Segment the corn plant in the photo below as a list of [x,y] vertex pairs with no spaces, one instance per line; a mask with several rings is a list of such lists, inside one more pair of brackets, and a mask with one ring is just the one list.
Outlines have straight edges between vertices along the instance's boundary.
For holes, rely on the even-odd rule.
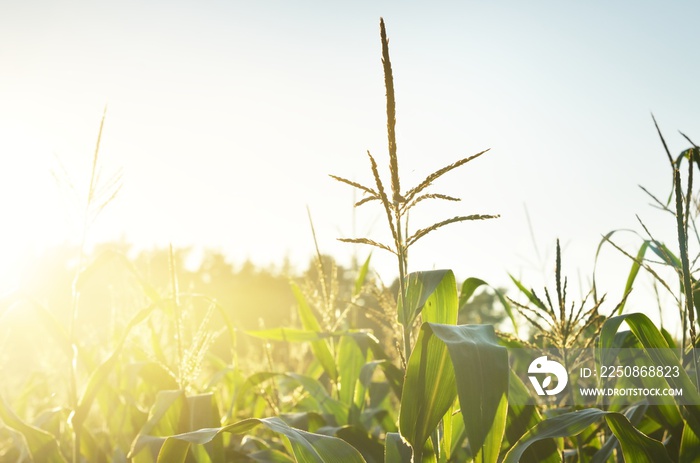
[[378,242],[368,238],[340,238],[345,242],[371,245],[394,254],[397,259],[400,289],[398,299],[398,313],[399,321],[403,326],[404,354],[407,358],[411,352],[411,331],[416,314],[416,308],[408,305],[408,249],[427,234],[449,224],[460,222],[497,218],[498,215],[475,214],[464,216],[457,216],[438,222],[410,233],[407,227],[409,213],[412,208],[423,201],[433,199],[459,202],[460,198],[438,193],[430,193],[426,191],[436,180],[445,174],[477,158],[489,150],[485,150],[444,167],[432,173],[416,186],[406,190],[401,189],[395,129],[396,123],[396,115],[393,73],[389,54],[388,41],[384,21],[380,18],[380,31],[386,100],[387,129],[390,181],[390,190],[386,189],[378,171],[377,163],[371,152],[367,152],[373,177],[375,182],[375,186],[366,186],[343,177],[331,175],[334,179],[359,189],[366,195],[354,205],[357,207],[372,201],[379,201],[386,215],[392,239],[390,244]]

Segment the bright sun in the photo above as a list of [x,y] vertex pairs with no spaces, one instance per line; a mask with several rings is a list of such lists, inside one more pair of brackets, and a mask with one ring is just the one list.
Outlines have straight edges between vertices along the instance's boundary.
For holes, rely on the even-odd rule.
[[53,154],[51,148],[39,137],[27,130],[22,130],[11,126],[0,126],[0,151],[3,155],[0,167],[0,214],[2,226],[0,234],[0,294],[10,291],[16,287],[27,260],[48,247],[65,241],[68,237],[70,220],[66,213],[66,194],[53,178],[52,171]]

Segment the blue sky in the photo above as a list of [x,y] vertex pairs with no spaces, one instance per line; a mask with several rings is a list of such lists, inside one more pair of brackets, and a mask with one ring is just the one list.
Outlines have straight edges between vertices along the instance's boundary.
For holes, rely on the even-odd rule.
[[[75,236],[80,207],[50,176],[59,159],[79,189],[84,187],[102,110],[109,105],[101,150],[104,173],[123,172],[123,190],[90,230],[93,242],[124,235],[141,246],[165,244],[209,246],[226,251],[234,262],[279,263],[285,254],[302,267],[314,249],[304,208],[311,208],[321,249],[348,263],[354,251],[362,258],[369,250],[335,242],[353,234],[352,190],[328,178],[329,172],[370,183],[367,149],[387,168],[384,99],[378,28],[379,16],[386,19],[396,86],[399,163],[405,186],[417,182],[435,169],[488,147],[492,151],[437,183],[434,191],[464,198],[461,203],[427,205],[410,219],[416,227],[459,214],[501,213],[499,220],[457,225],[429,235],[412,250],[410,269],[454,268],[460,278],[478,276],[496,284],[507,284],[507,271],[522,277],[529,286],[541,287],[553,270],[553,249],[557,236],[564,246],[565,269],[573,280],[587,281],[600,235],[621,227],[640,230],[635,213],[664,239],[672,240],[673,223],[650,207],[639,183],[663,198],[669,193],[669,168],[649,115],[655,113],[675,154],[687,146],[675,130],[693,135],[700,124],[696,22],[700,8],[692,2],[589,2],[581,5],[562,2],[441,2],[437,5],[417,2],[231,2],[4,2],[0,16],[0,192],[5,199],[0,207],[7,224],[3,254],[17,259],[23,251]],[[629,263],[616,252],[606,250],[601,271],[612,295],[622,290]],[[381,239],[386,236],[384,217],[373,203],[356,212],[356,234]],[[391,257],[374,253],[376,268],[388,282],[395,274]],[[530,235],[524,208],[528,209],[536,241]]]

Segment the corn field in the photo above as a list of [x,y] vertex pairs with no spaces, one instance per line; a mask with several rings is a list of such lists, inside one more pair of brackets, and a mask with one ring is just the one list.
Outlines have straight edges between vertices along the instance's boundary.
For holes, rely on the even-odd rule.
[[[104,183],[98,176],[100,134],[97,141],[85,205],[82,244],[71,259],[71,277],[56,282],[66,296],[58,301],[23,292],[8,294],[0,302],[1,377],[6,386],[0,396],[0,462],[305,462],[353,463],[454,462],[700,462],[700,393],[695,352],[700,301],[695,250],[700,243],[696,227],[698,205],[692,177],[700,166],[700,148],[683,134],[690,147],[674,156],[654,119],[662,152],[668,159],[673,188],[666,200],[648,193],[656,207],[666,211],[677,232],[677,242],[663,242],[640,220],[638,249],[628,249],[616,242],[617,231],[606,233],[599,245],[626,256],[630,267],[622,300],[609,303],[594,287],[579,301],[571,301],[562,252],[557,241],[552,286],[534,290],[529,282],[511,275],[512,289],[493,287],[477,276],[459,282],[451,270],[410,271],[408,251],[427,235],[461,221],[474,228],[483,220],[499,220],[498,212],[467,211],[431,224],[409,224],[409,212],[439,200],[459,204],[460,199],[435,191],[435,180],[464,166],[476,169],[486,149],[427,174],[422,182],[408,188],[401,176],[396,136],[396,96],[386,26],[380,20],[380,39],[386,103],[389,179],[379,175],[383,156],[366,152],[373,183],[364,185],[341,175],[331,174],[341,188],[353,188],[362,196],[354,206],[380,209],[389,241],[367,236],[338,238],[369,253],[361,264],[341,277],[339,268],[317,248],[312,272],[288,283],[294,307],[286,326],[239,327],[225,301],[185,284],[178,250],[167,249],[167,272],[154,279],[133,259],[118,250],[87,252],[84,245],[91,221],[113,200],[118,201],[119,179]],[[682,389],[682,396],[660,402],[637,396],[618,400],[584,400],[572,394],[560,400],[539,401],[526,379],[530,360],[517,352],[537,352],[551,356],[570,373],[585,361],[603,372],[614,349],[633,349],[639,353],[631,367],[673,372],[642,380],[642,387]],[[663,317],[676,319],[683,330],[680,340],[625,304],[640,277],[648,277],[676,303],[663,309]],[[85,304],[97,295],[116,298],[129,310],[102,323],[100,332],[89,332],[82,323],[95,309]],[[373,273],[370,251],[394,256],[398,280],[394,287],[385,286]],[[34,339],[6,342],[18,329],[10,315],[19,310],[32,315]],[[487,297],[502,314],[499,323],[485,323],[471,312],[480,296]],[[33,344],[50,346],[45,363],[23,363],[22,349]],[[255,314],[254,301],[243,310]],[[547,391],[550,377],[539,384]],[[372,319],[371,328],[359,320]]]

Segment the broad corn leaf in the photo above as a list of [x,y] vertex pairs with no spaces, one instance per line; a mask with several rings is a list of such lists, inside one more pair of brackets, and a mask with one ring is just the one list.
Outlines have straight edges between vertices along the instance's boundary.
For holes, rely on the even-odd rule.
[[423,322],[437,323],[455,325],[457,321],[459,307],[459,303],[457,294],[455,277],[452,271],[448,270],[444,274],[440,282],[425,301],[422,311]]
[[[340,401],[348,407],[354,406],[355,390],[357,382],[366,359],[362,350],[354,338],[347,336],[343,336],[340,340],[338,344],[337,364],[339,369],[338,384],[338,396]],[[353,419],[358,417],[353,416]]]
[[408,363],[400,412],[400,433],[413,447],[416,460],[421,456],[424,445],[458,395],[467,436],[473,451],[482,461],[496,462],[505,427],[509,370],[507,353],[504,347],[498,345],[493,327],[485,325],[446,325],[425,323]]
[[[129,456],[136,463],[154,461],[159,453],[163,452],[162,447],[166,444],[171,447],[182,445],[179,443],[168,443],[166,439],[170,436],[194,431],[199,429],[218,426],[220,421],[217,407],[212,394],[204,394],[187,397],[183,391],[179,390],[158,392],[155,403],[151,409],[148,420],[140,431],[133,443]],[[193,449],[198,461],[209,461],[214,463],[223,462],[224,454],[221,438],[212,438],[206,445]],[[172,461],[182,461],[176,459]]]
[[507,350],[498,344],[493,327],[489,325],[470,325],[452,326],[432,324],[433,332],[447,347],[455,369],[459,401],[468,440],[477,460],[481,462],[496,462],[504,433],[507,410],[507,400],[510,371]]
[[452,276],[452,280],[454,285],[454,277],[451,270],[435,270],[431,271],[426,271],[410,273],[406,278],[406,296],[404,301],[399,300],[398,315],[398,322],[405,326],[410,326],[415,320],[430,296],[441,283],[448,274]]
[[624,415],[617,413],[609,413],[604,417],[607,423],[613,433],[618,439],[622,448],[622,452],[626,461],[638,463],[672,463],[665,448],[662,443],[647,436],[635,428]]
[[409,359],[405,376],[399,415],[399,428],[402,436],[413,448],[416,460],[420,461],[424,444],[455,399],[457,392],[455,374],[446,344],[434,335],[430,324],[423,324],[418,339]]

